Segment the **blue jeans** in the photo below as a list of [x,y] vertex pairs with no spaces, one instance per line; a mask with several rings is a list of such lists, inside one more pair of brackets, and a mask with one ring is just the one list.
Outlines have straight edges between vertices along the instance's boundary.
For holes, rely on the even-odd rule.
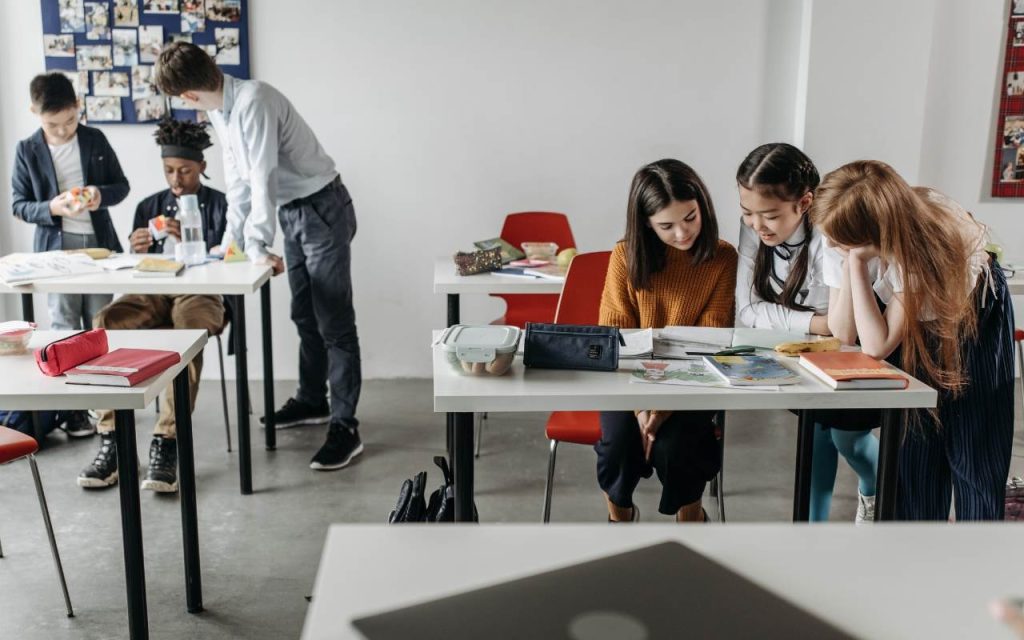
[[[107,294],[48,294],[48,306],[51,324],[51,328],[57,330],[87,330],[93,328],[93,318],[102,308],[113,300],[113,295]],[[62,248],[66,250],[98,247],[96,236],[92,234],[79,234],[63,232],[62,237]]]

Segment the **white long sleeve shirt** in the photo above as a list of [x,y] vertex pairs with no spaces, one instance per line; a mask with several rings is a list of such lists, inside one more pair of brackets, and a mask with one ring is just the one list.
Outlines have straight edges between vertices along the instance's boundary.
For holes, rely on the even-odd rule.
[[[795,301],[814,310],[802,311],[791,309],[780,304],[769,302],[759,296],[753,286],[753,272],[760,241],[756,233],[745,224],[741,224],[736,292],[737,319],[747,327],[769,329],[797,333],[809,333],[812,316],[827,313],[829,300],[829,288],[824,279],[823,266],[825,243],[819,231],[814,228],[808,247],[808,271]],[[776,252],[773,256],[775,274],[785,282],[800,251],[796,251],[788,261]],[[785,243],[792,245],[803,240],[805,233],[802,224]],[[772,280],[771,285],[776,292],[782,292],[782,287]]]
[[228,203],[227,224],[221,247],[237,240],[254,262],[265,257],[276,236],[276,209],[294,200],[312,195],[328,184],[338,176],[334,161],[324,151],[313,132],[285,96],[268,84],[253,80],[240,80],[224,74],[224,108],[207,113],[222,144]]

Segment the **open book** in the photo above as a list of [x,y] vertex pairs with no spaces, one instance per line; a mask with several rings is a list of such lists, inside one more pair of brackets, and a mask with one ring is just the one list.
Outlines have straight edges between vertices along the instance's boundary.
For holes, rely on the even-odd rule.
[[62,250],[36,253],[15,253],[0,258],[0,278],[5,284],[13,286],[51,278],[97,273],[104,270],[90,257],[84,253],[67,253]]
[[661,329],[623,330],[622,334],[627,346],[620,348],[620,358],[647,358],[678,359],[699,357],[705,355],[712,355],[726,349],[744,346],[768,350],[774,349],[776,345],[787,342],[802,341],[813,341],[818,337],[762,329],[693,327],[672,326]]

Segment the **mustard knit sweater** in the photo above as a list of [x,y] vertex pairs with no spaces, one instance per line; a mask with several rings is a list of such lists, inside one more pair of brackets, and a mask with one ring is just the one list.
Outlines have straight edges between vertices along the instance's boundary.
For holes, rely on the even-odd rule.
[[628,272],[624,241],[617,243],[612,253],[600,305],[600,324],[628,328],[660,328],[671,325],[680,326],[734,327],[735,307],[734,297],[738,259],[735,247],[720,239],[715,256],[710,260],[698,265],[693,265],[691,252],[668,247],[665,268],[651,277],[649,290],[637,290],[631,284]]

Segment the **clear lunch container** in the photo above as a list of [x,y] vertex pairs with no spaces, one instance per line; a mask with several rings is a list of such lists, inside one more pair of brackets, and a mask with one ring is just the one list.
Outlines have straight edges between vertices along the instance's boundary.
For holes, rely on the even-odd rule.
[[22,321],[11,321],[0,323],[0,355],[17,355],[26,353],[28,345],[34,332],[35,324]]
[[445,352],[447,360],[455,371],[464,375],[486,375],[499,376],[504,374],[511,368],[519,343],[521,331],[518,327],[499,325],[455,325],[445,330],[435,344]]

